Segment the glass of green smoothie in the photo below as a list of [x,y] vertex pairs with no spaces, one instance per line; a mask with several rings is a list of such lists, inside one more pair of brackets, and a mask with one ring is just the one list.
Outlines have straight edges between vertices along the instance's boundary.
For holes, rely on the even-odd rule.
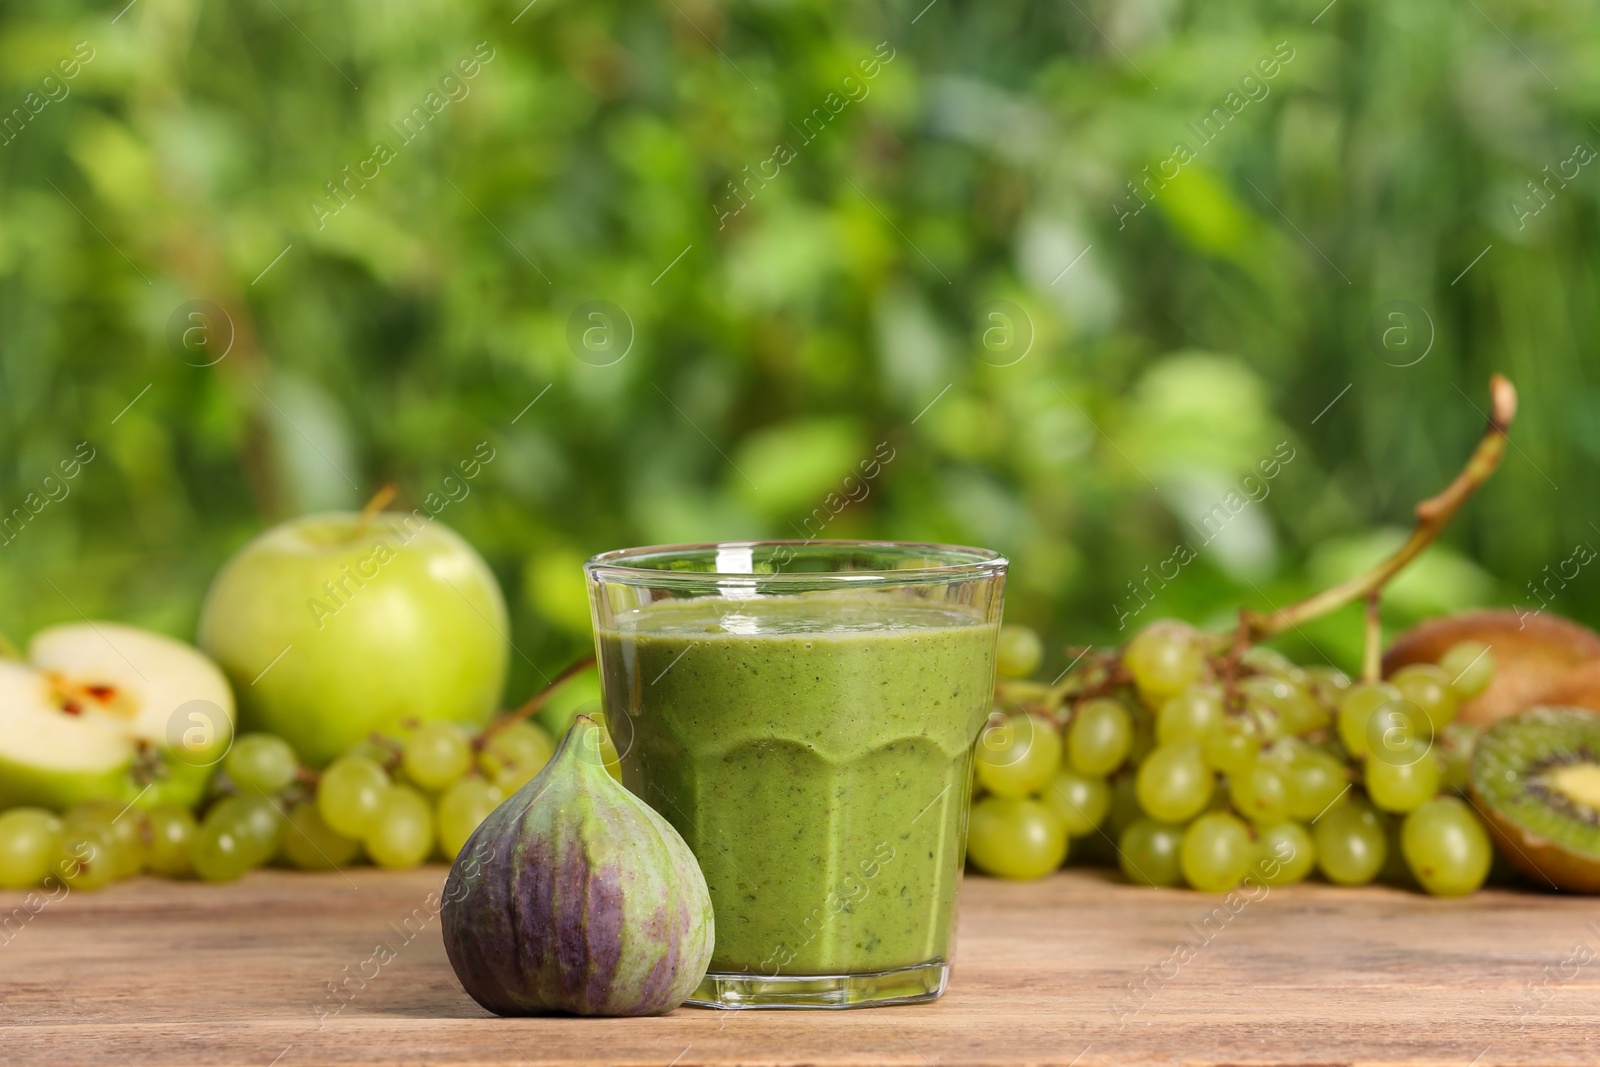
[[941,995],[948,978],[964,849],[974,743],[992,707],[996,646],[1007,561],[990,550],[933,544],[829,541],[773,541],[638,548],[606,553],[586,563],[607,721],[627,786],[673,824],[696,855],[710,889],[716,929],[711,971],[690,1003],[721,1008],[841,1008],[928,1000]]

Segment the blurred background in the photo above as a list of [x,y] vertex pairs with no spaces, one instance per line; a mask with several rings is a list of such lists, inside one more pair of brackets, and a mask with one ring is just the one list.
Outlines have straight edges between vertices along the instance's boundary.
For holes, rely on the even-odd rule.
[[[1541,608],[1600,623],[1600,580],[1571,563],[1577,545],[1600,545],[1597,208],[1600,29],[1587,5],[1309,2],[708,2],[169,0],[7,3],[0,39],[0,519],[0,627],[15,640],[82,612],[189,636],[215,568],[265,525],[305,511],[358,507],[387,481],[409,509],[440,493],[439,519],[466,535],[499,573],[514,617],[511,702],[590,644],[580,561],[604,549],[653,542],[812,536],[943,540],[993,546],[1013,559],[1008,615],[1050,635],[1049,677],[1069,660],[1064,646],[1109,642],[1162,614],[1222,625],[1240,605],[1278,605],[1349,573],[1397,542],[1416,502],[1449,481],[1483,429],[1490,372],[1512,376],[1523,402],[1504,469],[1387,599],[1388,625],[1472,604]],[[1285,647],[1313,662],[1359,658],[1360,624],[1350,613],[1308,628]],[[458,473],[485,441],[494,458],[469,482]]]

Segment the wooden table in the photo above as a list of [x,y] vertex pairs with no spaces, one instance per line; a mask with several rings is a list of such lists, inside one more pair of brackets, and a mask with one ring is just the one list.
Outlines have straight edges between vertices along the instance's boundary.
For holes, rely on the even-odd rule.
[[[443,885],[443,867],[401,873],[356,868],[346,876],[267,871],[225,887],[142,879],[51,903],[23,923],[12,917],[0,941],[0,1064],[242,1064],[285,1067],[331,1063],[547,1064],[941,1064],[1293,1063],[1588,1064],[1600,1063],[1600,900],[1495,891],[1449,902],[1393,890],[1304,886],[1231,902],[1186,891],[1130,888],[1099,872],[1073,870],[1033,885],[969,878],[964,893],[959,959],[950,992],[933,1004],[841,1012],[725,1012],[683,1008],[660,1019],[492,1019],[465,996],[449,968],[427,897]],[[0,920],[24,898],[0,893]]]

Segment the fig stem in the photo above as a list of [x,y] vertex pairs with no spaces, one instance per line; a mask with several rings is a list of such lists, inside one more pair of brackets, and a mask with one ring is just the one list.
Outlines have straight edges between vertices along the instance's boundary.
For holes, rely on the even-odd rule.
[[1398,550],[1366,572],[1271,614],[1244,609],[1241,613],[1241,634],[1253,643],[1272,637],[1382,590],[1393,577],[1434,541],[1462,506],[1496,470],[1506,449],[1507,433],[1517,410],[1517,394],[1512,382],[1498,373],[1490,379],[1491,414],[1484,434],[1463,469],[1444,490],[1415,506],[1416,526],[1410,537]]
[[399,487],[394,483],[386,483],[376,491],[363,507],[351,535],[352,539],[361,536],[372,521],[396,496]]
[[1362,680],[1369,684],[1378,682],[1381,677],[1381,661],[1382,635],[1380,610],[1381,590],[1375,590],[1367,596],[1366,601],[1364,647]]
[[486,726],[480,737],[480,743],[485,742],[497,732],[514,722],[521,721],[534,714],[547,703],[549,699],[574,677],[594,664],[596,660],[594,654],[589,654],[568,665],[542,689],[533,694],[523,705],[512,711],[499,716]]

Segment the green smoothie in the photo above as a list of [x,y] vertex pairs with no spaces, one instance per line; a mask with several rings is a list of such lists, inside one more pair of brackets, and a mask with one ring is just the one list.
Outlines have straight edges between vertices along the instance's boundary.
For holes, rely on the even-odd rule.
[[624,782],[677,827],[699,860],[710,890],[717,926],[712,971],[758,977],[863,974],[949,959],[969,797],[971,750],[992,703],[996,627],[957,606],[879,592],[665,600],[619,617],[599,638],[605,704],[622,746]]

